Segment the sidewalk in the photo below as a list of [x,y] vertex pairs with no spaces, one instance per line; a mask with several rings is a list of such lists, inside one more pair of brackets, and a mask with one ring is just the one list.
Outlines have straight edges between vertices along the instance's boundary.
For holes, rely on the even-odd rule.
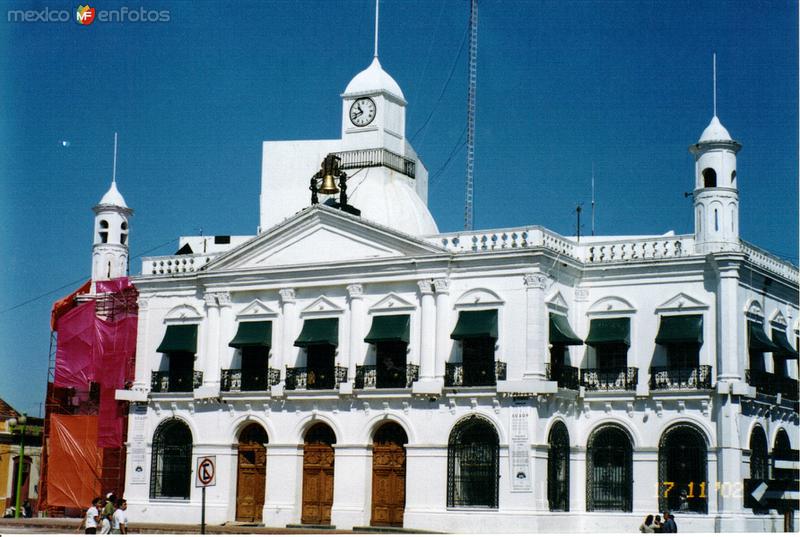
[[[24,518],[18,519],[5,518],[0,519],[1,533],[14,534],[14,528],[27,529],[26,533],[30,533],[30,529],[40,528],[47,533],[84,533],[76,531],[82,520],[75,518]],[[272,528],[254,525],[244,525],[240,523],[229,523],[225,525],[206,525],[206,534],[323,534],[353,534],[352,530],[336,530],[313,528]],[[130,523],[129,528],[129,533],[152,534],[200,534],[200,524],[166,524],[144,523]]]

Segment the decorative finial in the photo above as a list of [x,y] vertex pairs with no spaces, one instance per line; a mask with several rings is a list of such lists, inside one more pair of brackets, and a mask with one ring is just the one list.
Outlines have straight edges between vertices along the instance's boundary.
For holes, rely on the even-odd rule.
[[713,53],[713,105],[714,117],[718,116],[717,115],[717,102],[716,79],[716,53]]
[[378,56],[378,39],[379,17],[379,0],[376,0],[375,15],[374,43],[374,57],[377,58]]
[[116,175],[117,159],[117,137],[118,135],[116,131],[114,134],[114,152],[113,165],[112,180],[112,184],[115,184]]

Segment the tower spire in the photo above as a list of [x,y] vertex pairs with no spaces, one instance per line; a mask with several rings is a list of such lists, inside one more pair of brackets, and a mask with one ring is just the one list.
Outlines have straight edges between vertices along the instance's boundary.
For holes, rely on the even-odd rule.
[[712,62],[713,66],[713,114],[715,118],[717,115],[717,101],[716,78],[716,54],[714,51],[712,58],[713,58]]
[[377,58],[378,56],[378,41],[379,19],[379,0],[376,0],[375,5],[375,17],[374,40],[374,57]]
[[118,134],[116,131],[114,134],[114,150],[113,163],[112,180],[112,184],[115,184],[116,180],[117,155],[117,146]]

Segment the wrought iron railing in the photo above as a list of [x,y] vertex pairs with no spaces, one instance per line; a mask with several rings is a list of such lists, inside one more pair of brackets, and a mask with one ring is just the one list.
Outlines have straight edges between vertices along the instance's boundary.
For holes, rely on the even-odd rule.
[[357,389],[392,388],[407,388],[411,387],[412,383],[418,380],[419,374],[419,366],[414,364],[407,364],[405,368],[405,373],[398,371],[388,375],[388,378],[380,379],[375,365],[368,365],[356,366],[355,387]]
[[712,367],[708,365],[685,368],[665,367],[651,367],[650,389],[655,390],[684,390],[711,389],[712,385]]
[[580,384],[579,381],[579,368],[571,366],[550,364],[546,364],[547,378],[552,381],[557,381],[558,387],[578,390]]
[[270,386],[277,385],[280,381],[280,370],[273,368],[268,368],[255,374],[249,375],[244,375],[241,369],[225,369],[221,370],[221,392],[227,392],[254,391],[264,391],[269,390]]
[[623,368],[604,368],[580,369],[580,383],[587,391],[635,391],[638,379],[638,368],[634,367],[625,367]]
[[762,370],[745,370],[746,382],[750,385],[756,387],[757,391],[771,395],[775,395],[779,393],[789,399],[796,401],[798,398],[798,380],[778,375]]
[[341,383],[347,380],[347,367],[336,366],[332,368],[319,368],[313,369],[305,367],[297,367],[291,368],[287,367],[285,386],[287,390],[311,390],[338,389]]
[[341,159],[340,166],[341,169],[356,169],[370,167],[384,166],[401,173],[411,178],[415,178],[415,161],[406,158],[393,152],[383,148],[373,148],[367,149],[344,151],[335,154]]
[[[487,362],[486,366],[476,365],[465,368],[463,363],[449,363],[445,364],[445,386],[451,387],[484,386],[495,386],[498,380],[506,380],[506,362],[495,361],[493,362]],[[492,369],[491,364],[495,364]]]
[[170,383],[170,371],[152,371],[151,376],[151,392],[172,392],[177,393],[186,392],[190,392],[202,385],[203,375],[203,371],[193,371],[191,385],[182,378],[176,378],[174,383]]

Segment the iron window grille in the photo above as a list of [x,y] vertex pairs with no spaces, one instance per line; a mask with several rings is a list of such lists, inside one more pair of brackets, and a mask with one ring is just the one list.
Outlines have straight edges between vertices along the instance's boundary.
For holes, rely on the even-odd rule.
[[177,419],[171,419],[159,426],[154,435],[152,450],[150,487],[150,498],[156,499],[160,498],[189,499],[190,491],[192,448],[192,436],[188,427]]
[[246,375],[242,369],[225,369],[221,370],[221,392],[227,392],[254,391],[266,391],[272,386],[279,384],[280,380],[280,370],[273,368],[268,368],[262,372],[257,373],[253,375]]
[[493,426],[486,420],[477,416],[470,416],[456,425],[451,433],[448,445],[448,485],[447,507],[472,507],[499,508],[499,443],[497,434]]
[[659,511],[708,513],[707,497],[715,491],[708,490],[707,473],[707,452],[706,443],[701,433],[694,427],[683,423],[672,427],[662,435],[659,447],[658,461],[659,467]]
[[188,374],[180,374],[183,376],[177,377],[169,371],[151,371],[151,391],[159,393],[181,393],[190,392],[202,386],[203,376],[203,371],[195,371],[191,372],[191,384],[187,385],[185,378],[188,378]]
[[347,367],[336,366],[332,368],[316,368],[298,367],[286,369],[286,381],[285,386],[287,390],[309,390],[338,389],[341,383],[347,380]]
[[695,366],[686,368],[682,367],[651,367],[650,389],[654,390],[686,390],[711,389],[712,385],[712,367],[707,365]]
[[558,387],[567,389],[578,390],[580,383],[579,368],[556,363],[548,363],[546,367],[547,376],[549,380],[557,382]]
[[449,387],[490,386],[495,386],[498,380],[506,380],[507,363],[495,360],[493,368],[491,362],[487,363],[470,366],[466,366],[462,363],[449,363],[445,364],[446,369],[445,374],[445,386]]
[[627,434],[618,427],[609,425],[602,427],[593,433],[587,448],[587,511],[632,511],[632,449],[630,440]]
[[561,422],[557,422],[551,430],[548,440],[549,445],[547,466],[548,474],[547,488],[549,508],[552,511],[569,511],[569,476],[570,458],[569,435],[565,425]]
[[608,368],[593,368],[580,370],[581,384],[589,391],[635,391],[638,380],[638,368],[632,367],[610,367]]
[[410,388],[413,383],[419,379],[419,366],[414,364],[406,364],[402,382],[397,385],[383,385],[377,373],[377,366],[371,365],[366,365],[356,366],[355,385],[355,389],[368,389],[397,387],[404,388]]

